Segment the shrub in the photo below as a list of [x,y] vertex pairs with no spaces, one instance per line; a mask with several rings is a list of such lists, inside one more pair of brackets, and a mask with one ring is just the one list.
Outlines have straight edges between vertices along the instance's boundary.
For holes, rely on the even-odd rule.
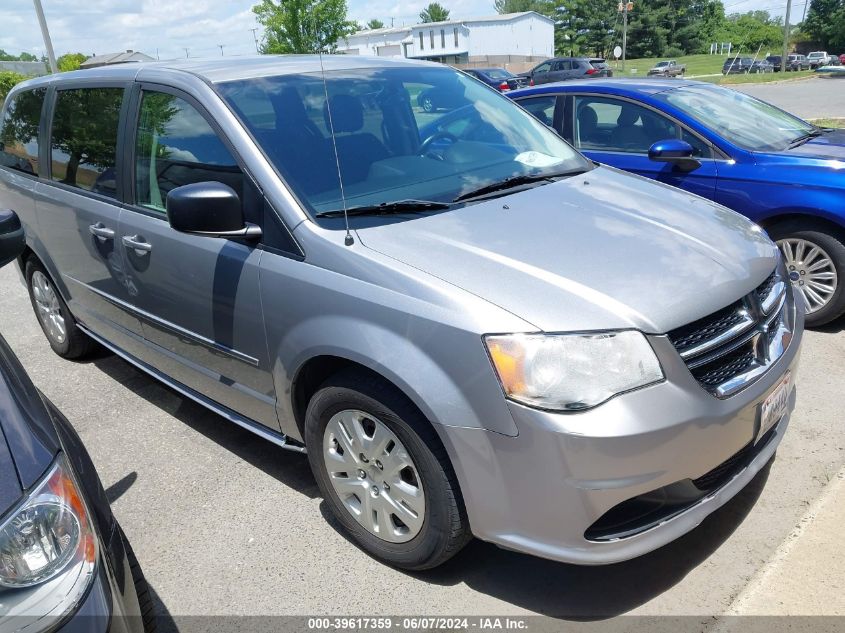
[[0,71],[0,105],[4,101],[7,95],[15,85],[27,79],[27,77],[19,73],[12,71]]
[[666,51],[665,56],[671,58],[683,57],[686,53],[681,49],[677,47],[671,46]]

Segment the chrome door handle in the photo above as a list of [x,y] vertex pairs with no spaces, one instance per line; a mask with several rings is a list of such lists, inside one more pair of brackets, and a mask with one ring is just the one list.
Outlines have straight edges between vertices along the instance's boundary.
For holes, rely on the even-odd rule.
[[97,223],[90,225],[89,228],[90,233],[98,238],[101,242],[105,242],[107,240],[113,239],[115,234],[113,229],[108,228],[101,222],[97,222]]
[[152,249],[152,245],[144,240],[138,234],[133,236],[123,236],[122,241],[125,246],[134,250],[137,256],[142,256],[151,251]]

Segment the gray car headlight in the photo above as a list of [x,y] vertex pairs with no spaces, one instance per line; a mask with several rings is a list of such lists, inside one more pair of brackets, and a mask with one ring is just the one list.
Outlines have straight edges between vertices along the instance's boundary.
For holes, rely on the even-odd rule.
[[566,411],[581,410],[595,406],[618,394],[664,380],[664,375],[658,359],[644,335],[636,331],[571,334],[531,334],[489,335],[484,338],[492,362],[507,398],[537,408]]
[[[46,475],[0,525],[0,612],[14,617],[8,620],[16,631],[38,631],[48,628],[77,606],[94,577],[97,558],[97,538],[83,497],[63,454],[60,454]],[[0,622],[0,632],[7,630]]]

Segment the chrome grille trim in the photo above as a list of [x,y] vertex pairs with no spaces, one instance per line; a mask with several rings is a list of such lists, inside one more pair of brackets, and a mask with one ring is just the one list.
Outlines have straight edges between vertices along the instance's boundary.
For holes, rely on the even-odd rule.
[[734,394],[753,382],[767,371],[771,364],[781,356],[791,338],[794,315],[788,314],[787,287],[780,263],[778,268],[754,290],[731,305],[704,318],[669,333],[669,337],[689,369],[701,386],[717,397],[724,398]]

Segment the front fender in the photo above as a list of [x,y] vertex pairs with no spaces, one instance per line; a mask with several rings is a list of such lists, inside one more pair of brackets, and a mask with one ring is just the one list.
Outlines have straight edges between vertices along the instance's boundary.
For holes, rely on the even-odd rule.
[[[292,385],[301,368],[311,359],[320,356],[339,357],[367,367],[387,379],[403,392],[432,423],[447,426],[484,429],[512,436],[518,435],[516,427],[496,378],[484,351],[481,338],[468,333],[449,332],[446,328],[437,334],[430,332],[439,339],[428,348],[423,347],[414,337],[404,336],[377,323],[338,315],[326,315],[312,318],[296,326],[281,339],[273,370],[275,384],[280,387],[277,408],[281,424],[286,434],[297,437],[299,432],[294,420]],[[435,359],[432,350],[453,350]],[[295,354],[287,354],[285,350],[295,350]]]

